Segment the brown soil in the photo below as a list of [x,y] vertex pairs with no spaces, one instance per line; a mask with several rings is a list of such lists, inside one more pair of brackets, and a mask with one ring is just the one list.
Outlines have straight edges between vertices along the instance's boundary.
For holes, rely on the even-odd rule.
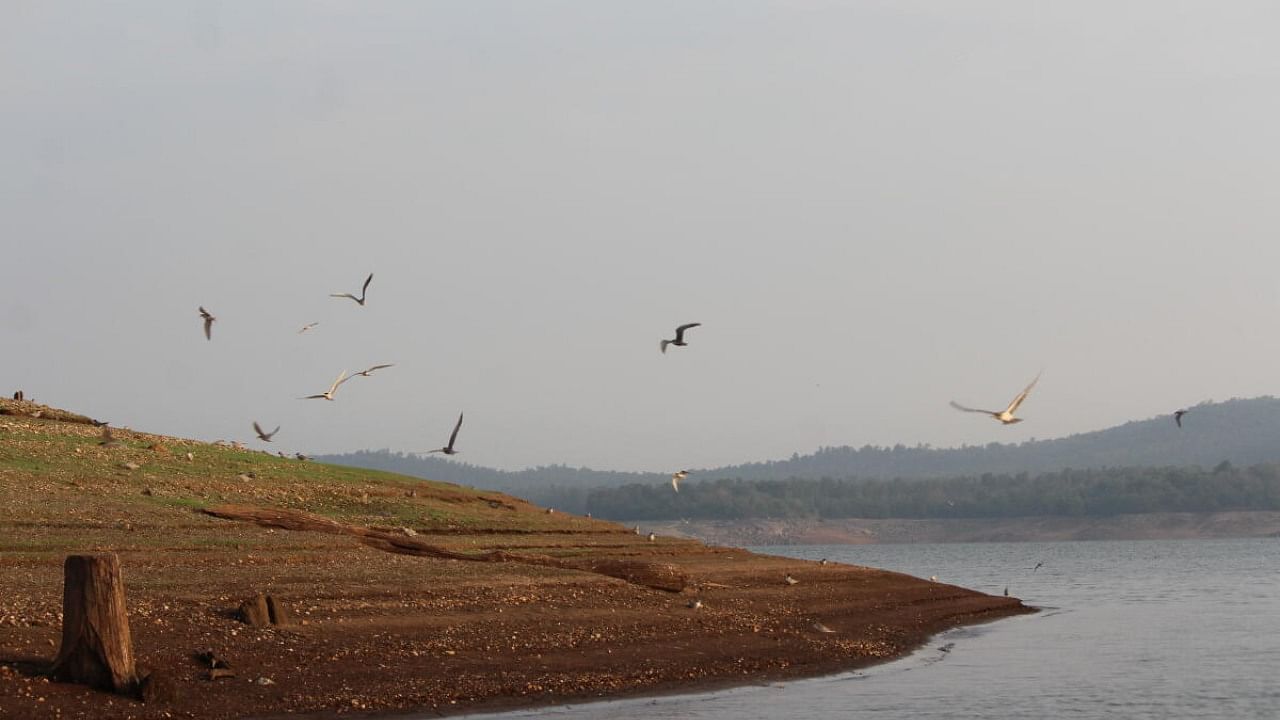
[[[325,715],[427,709],[445,713],[569,702],[623,694],[697,690],[734,683],[820,674],[859,667],[903,655],[942,629],[1029,611],[1019,602],[881,570],[782,559],[665,536],[651,542],[615,524],[542,511],[513,497],[289,460],[118,430],[125,448],[100,448],[93,427],[9,416],[0,429],[0,604],[0,718],[227,718],[312,713]],[[141,668],[165,679],[174,699],[150,703],[50,681],[43,675],[59,642],[63,557],[85,551],[115,551],[122,559],[135,652]],[[295,624],[252,628],[235,617],[235,609],[261,591],[283,604]],[[228,666],[210,679],[209,649]],[[198,486],[199,498],[173,498],[179,487]],[[160,439],[168,449],[161,460],[146,455]],[[686,586],[681,592],[655,589],[668,581]],[[247,466],[257,469],[252,483],[239,478]],[[126,460],[144,467],[131,472],[117,469]],[[813,629],[817,621],[836,631],[827,635]],[[392,507],[369,498],[402,498]]]

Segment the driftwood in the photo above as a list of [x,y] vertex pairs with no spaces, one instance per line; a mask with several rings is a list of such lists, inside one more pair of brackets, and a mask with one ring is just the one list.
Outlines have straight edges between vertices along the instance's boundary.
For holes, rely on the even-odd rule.
[[138,680],[125,604],[125,598],[118,557],[114,554],[68,555],[64,565],[64,591],[62,644],[50,672],[55,679],[84,684],[97,688],[122,693],[135,693]]
[[417,556],[475,562],[507,562],[597,573],[647,587],[672,592],[681,592],[689,583],[689,578],[682,570],[671,564],[632,560],[566,560],[538,554],[518,554],[500,550],[475,553],[456,552],[406,535],[347,524],[305,512],[285,509],[269,509],[235,505],[221,505],[203,509],[204,513],[220,518],[251,522],[268,527],[354,536],[362,543],[383,551]]

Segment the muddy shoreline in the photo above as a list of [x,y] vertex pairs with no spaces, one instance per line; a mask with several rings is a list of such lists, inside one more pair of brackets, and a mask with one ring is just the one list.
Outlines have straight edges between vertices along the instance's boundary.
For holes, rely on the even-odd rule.
[[[510,496],[364,470],[301,462],[240,449],[118,429],[119,446],[100,447],[97,428],[78,423],[8,415],[0,424],[0,646],[0,718],[244,718],[426,715],[497,711],[629,696],[695,692],[845,671],[904,656],[941,630],[1031,611],[1018,601],[881,570],[772,557],[660,534],[652,540],[614,523],[547,511]],[[168,700],[147,703],[44,678],[61,637],[62,563],[67,554],[112,551],[121,559],[135,656],[141,671],[162,677],[172,691]],[[236,608],[259,592],[272,595],[292,618],[285,626],[252,627],[236,617]],[[226,665],[224,677],[210,678],[209,651]],[[210,515],[208,509],[229,505],[257,510]]]

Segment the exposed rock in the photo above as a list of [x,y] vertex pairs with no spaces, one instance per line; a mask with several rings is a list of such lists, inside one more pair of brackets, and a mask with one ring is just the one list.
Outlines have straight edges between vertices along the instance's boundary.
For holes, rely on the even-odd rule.
[[126,462],[121,465],[122,468],[127,470],[134,471],[140,469],[141,466],[135,463],[131,462]]

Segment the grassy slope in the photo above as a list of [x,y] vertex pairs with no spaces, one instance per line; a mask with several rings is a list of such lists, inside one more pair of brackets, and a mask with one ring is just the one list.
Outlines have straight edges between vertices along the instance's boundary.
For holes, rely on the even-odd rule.
[[[0,549],[59,552],[83,549],[88,530],[100,544],[124,551],[144,542],[151,550],[157,541],[176,550],[218,546],[228,523],[196,513],[199,508],[224,503],[299,509],[355,524],[396,528],[405,527],[430,534],[547,533],[621,533],[619,526],[561,513],[550,514],[525,502],[503,495],[382,472],[286,459],[263,452],[115,429],[119,447],[101,447],[99,429],[83,424],[9,415],[0,415],[0,491],[5,499],[0,521],[22,531],[0,537]],[[135,530],[169,528],[180,531],[157,536]],[[16,412],[15,402],[0,400],[0,412]]]

